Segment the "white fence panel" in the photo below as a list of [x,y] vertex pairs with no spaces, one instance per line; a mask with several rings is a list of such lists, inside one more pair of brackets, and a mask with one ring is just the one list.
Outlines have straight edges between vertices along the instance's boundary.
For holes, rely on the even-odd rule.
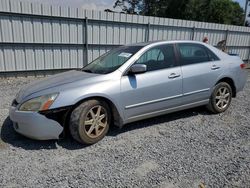
[[201,41],[205,36],[209,38],[209,43],[216,46],[219,41],[226,39],[229,52],[238,54],[244,60],[248,60],[250,53],[250,28],[237,26],[181,20],[114,13],[90,10],[84,10],[80,8],[64,7],[45,4],[17,1],[19,0],[0,0],[0,73],[9,72],[22,71],[64,69],[78,68],[82,67],[107,51],[119,45],[129,44],[141,42],[161,40],[196,40]]

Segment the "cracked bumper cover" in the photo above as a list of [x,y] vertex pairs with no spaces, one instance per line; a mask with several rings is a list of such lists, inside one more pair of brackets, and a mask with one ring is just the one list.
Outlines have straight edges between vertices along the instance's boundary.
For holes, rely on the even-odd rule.
[[62,126],[56,121],[52,119],[48,119],[46,116],[41,114],[37,112],[28,112],[18,111],[15,107],[11,106],[9,112],[10,119],[14,122],[13,123],[15,131],[25,136],[33,139],[42,140],[59,139],[59,135],[61,134],[63,130],[63,126]]

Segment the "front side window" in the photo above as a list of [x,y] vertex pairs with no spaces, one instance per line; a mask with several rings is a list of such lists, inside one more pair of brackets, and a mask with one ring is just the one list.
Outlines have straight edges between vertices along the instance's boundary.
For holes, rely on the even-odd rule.
[[82,71],[91,73],[100,74],[107,74],[112,72],[116,70],[132,57],[132,56],[140,50],[143,46],[124,46],[120,47],[110,51],[103,55],[98,58],[91,63],[85,66],[82,70]]
[[168,68],[176,66],[176,63],[174,49],[173,45],[159,45],[161,46],[154,47],[145,52],[136,62],[138,64],[143,64],[147,65],[147,69],[148,71],[152,71],[161,69]]
[[210,59],[207,52],[205,47],[201,45],[197,44],[192,44],[185,43],[181,44],[178,44],[180,53],[180,57],[182,64],[182,65],[186,65],[198,63],[205,62],[209,61]]

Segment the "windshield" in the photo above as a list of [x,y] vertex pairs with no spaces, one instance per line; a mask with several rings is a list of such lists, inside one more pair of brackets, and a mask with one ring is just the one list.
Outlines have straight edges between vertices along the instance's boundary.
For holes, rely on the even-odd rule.
[[123,46],[118,48],[117,48],[108,52],[96,59],[91,63],[85,66],[82,70],[82,71],[91,73],[100,74],[107,74],[112,72],[116,70],[128,60],[137,52],[144,46]]

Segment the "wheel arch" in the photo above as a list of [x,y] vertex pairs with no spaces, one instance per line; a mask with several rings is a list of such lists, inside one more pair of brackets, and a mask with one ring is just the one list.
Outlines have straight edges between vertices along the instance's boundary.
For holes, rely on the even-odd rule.
[[232,90],[232,94],[234,94],[231,96],[235,98],[236,96],[236,89],[235,84],[232,78],[228,77],[224,77],[220,79],[216,82],[215,86],[216,85],[221,82],[225,82],[229,84],[231,86]]
[[111,112],[112,118],[113,121],[115,126],[122,127],[123,123],[122,115],[121,113],[115,104],[112,100],[104,96],[100,96],[96,95],[97,96],[89,96],[85,98],[81,99],[78,101],[73,105],[72,104],[71,112],[69,114],[70,117],[72,111],[78,106],[85,101],[92,100],[98,100],[106,102],[110,108]]

